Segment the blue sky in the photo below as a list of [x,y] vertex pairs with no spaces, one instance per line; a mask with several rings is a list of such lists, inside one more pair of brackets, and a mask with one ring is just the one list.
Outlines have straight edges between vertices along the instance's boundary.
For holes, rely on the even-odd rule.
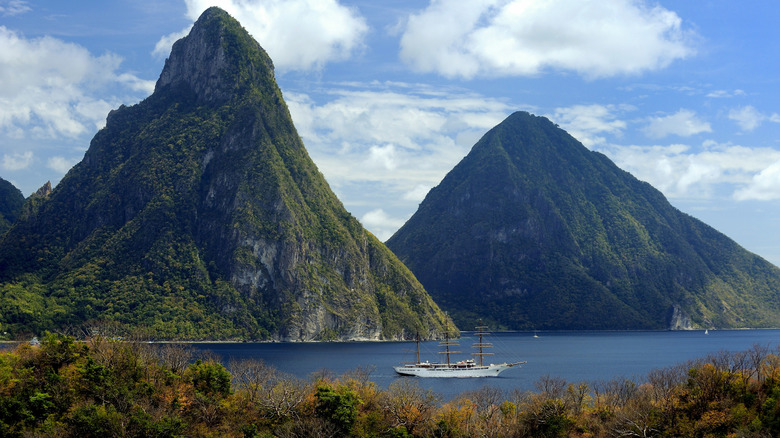
[[0,175],[29,195],[49,179],[54,185],[80,159],[111,108],[140,101],[150,94],[173,41],[184,35],[205,7],[218,4],[238,19],[269,53],[276,66],[277,79],[307,150],[347,209],[383,241],[411,216],[429,189],[437,184],[483,134],[514,111],[523,110],[548,117],[592,149],[604,153],[624,169],[660,189],[675,206],[715,227],[748,249],[780,266],[780,25],[780,2],[773,0],[728,1],[724,0],[429,0],[238,0],[217,2],[201,0],[34,1],[0,0]]

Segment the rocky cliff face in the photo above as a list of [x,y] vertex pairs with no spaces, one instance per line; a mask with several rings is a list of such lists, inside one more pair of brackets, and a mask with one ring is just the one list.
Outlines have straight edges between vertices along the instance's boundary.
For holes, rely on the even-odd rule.
[[433,297],[462,326],[472,326],[478,319],[513,329],[682,329],[694,327],[777,327],[780,323],[780,270],[710,227],[672,207],[660,192],[621,170],[603,155],[589,150],[547,119],[525,113],[515,113],[486,134],[463,160],[427,196],[411,219],[386,243],[408,265]]
[[[66,316],[46,314],[46,321],[3,321],[15,328],[93,321],[145,326],[164,338],[238,338],[306,341],[332,339],[400,339],[419,331],[428,338],[440,333],[446,318],[407,269],[343,208],[310,158],[295,129],[275,79],[271,59],[234,19],[218,8],[210,8],[198,20],[187,37],[175,43],[152,96],[137,105],[111,111],[105,128],[95,136],[82,162],[75,166],[34,215],[0,243],[0,278],[7,285],[27,284],[57,298],[47,304],[51,309],[64,308]],[[14,258],[12,254],[21,251],[26,255]]]

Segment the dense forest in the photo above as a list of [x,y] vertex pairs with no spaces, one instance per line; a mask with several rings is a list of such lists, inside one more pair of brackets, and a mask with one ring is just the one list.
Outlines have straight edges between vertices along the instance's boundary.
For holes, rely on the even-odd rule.
[[555,377],[542,377],[531,392],[487,386],[446,401],[420,387],[415,378],[399,378],[384,390],[370,380],[371,369],[358,369],[338,377],[324,371],[305,379],[289,376],[259,361],[245,360],[222,364],[210,357],[196,357],[194,351],[180,344],[155,344],[97,337],[79,343],[71,337],[48,333],[38,345],[20,344],[0,354],[0,437],[50,437],[301,437],[305,436],[406,437],[562,437],[767,437],[780,435],[780,353],[758,345],[744,352],[726,352],[649,373],[643,383],[621,378],[609,381],[570,383]]

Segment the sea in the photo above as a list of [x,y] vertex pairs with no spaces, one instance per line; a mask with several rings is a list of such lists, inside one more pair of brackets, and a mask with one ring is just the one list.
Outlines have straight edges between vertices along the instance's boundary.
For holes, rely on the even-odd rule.
[[[484,340],[493,344],[493,356],[485,356],[485,363],[494,363],[526,361],[524,365],[506,370],[499,377],[476,378],[427,378],[398,376],[392,366],[416,360],[415,342],[329,342],[307,343],[201,343],[191,344],[196,351],[216,356],[229,368],[231,360],[258,359],[282,372],[304,379],[311,379],[324,375],[336,377],[356,371],[370,372],[369,379],[384,389],[399,379],[411,379],[423,389],[431,390],[443,401],[450,400],[465,392],[477,390],[488,384],[505,391],[534,391],[540,379],[550,377],[564,380],[569,383],[593,383],[626,378],[642,383],[650,371],[682,364],[712,354],[743,351],[759,346],[777,354],[780,343],[780,329],[760,330],[635,331],[629,332],[579,331],[549,332],[505,332],[492,334]],[[469,359],[476,338],[472,332],[461,332],[460,346],[450,348],[461,352],[452,354],[451,361]],[[438,341],[420,341],[421,360],[444,361]]]

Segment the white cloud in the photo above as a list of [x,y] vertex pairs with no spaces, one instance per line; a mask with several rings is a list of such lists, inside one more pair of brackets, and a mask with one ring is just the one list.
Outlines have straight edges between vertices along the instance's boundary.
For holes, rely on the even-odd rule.
[[48,159],[47,163],[47,167],[53,170],[58,173],[63,175],[69,171],[79,160],[77,159],[68,159],[59,156],[55,156]]
[[780,160],[774,162],[753,177],[748,185],[734,192],[734,198],[737,200],[759,200],[766,201],[780,199]]
[[25,169],[32,163],[33,159],[33,152],[28,151],[23,153],[4,154],[2,164],[3,169],[11,171],[16,171],[20,170]]
[[746,95],[744,91],[740,89],[736,89],[732,91],[724,90],[715,90],[707,94],[706,96],[712,98],[727,98]]
[[160,58],[165,58],[169,55],[173,45],[175,42],[184,37],[187,36],[192,26],[188,26],[188,27],[178,32],[175,32],[164,36],[156,43],[155,47],[152,52],[152,54]]
[[675,60],[693,55],[692,34],[683,29],[681,18],[673,12],[658,6],[648,6],[644,0],[559,0],[534,2],[526,0],[433,0],[425,10],[409,16],[401,40],[401,58],[415,69],[424,72],[434,72],[450,77],[535,75],[547,69],[574,71],[589,78],[638,73],[663,68]]
[[28,2],[20,0],[9,0],[7,1],[0,2],[0,13],[4,16],[12,16],[22,14],[31,11],[32,9],[28,4]]
[[[186,0],[188,17],[195,21],[206,8],[213,6],[219,6],[240,22],[268,53],[279,70],[304,70],[317,69],[329,62],[347,59],[362,47],[364,37],[368,30],[365,19],[354,9],[342,5],[336,0]],[[158,42],[154,50],[154,54],[167,56],[173,43],[188,32],[188,29],[182,32],[167,35]]]
[[402,218],[395,218],[391,217],[382,209],[375,209],[364,214],[360,219],[361,224],[368,229],[370,229],[379,240],[384,241],[390,238],[394,232],[406,222],[406,219]]
[[756,192],[751,187],[767,187],[766,181],[771,177],[757,178],[762,174],[772,175],[772,170],[766,171],[768,163],[777,163],[780,159],[780,151],[772,148],[719,144],[708,140],[699,148],[682,144],[639,146],[606,145],[599,149],[607,154],[619,167],[628,171],[641,180],[646,181],[663,192],[667,196],[673,198],[687,198],[694,197],[707,198],[715,196],[722,198],[748,199],[750,193]]
[[427,195],[431,188],[431,186],[423,185],[421,184],[416,186],[402,196],[402,199],[411,201],[415,201],[419,202],[424,200],[425,196]]
[[0,130],[16,137],[21,129],[35,136],[54,138],[62,136],[74,138],[92,131],[102,124],[109,109],[118,104],[118,98],[109,103],[101,97],[105,95],[106,86],[115,83],[128,84],[135,89],[143,82],[130,74],[116,74],[122,59],[110,53],[94,57],[82,46],[49,37],[28,39],[0,25]]
[[648,119],[650,123],[642,130],[649,138],[662,138],[670,135],[674,135],[686,137],[704,132],[711,132],[712,130],[709,123],[701,120],[693,110],[681,109],[676,113],[668,116],[652,117]]
[[635,109],[629,106],[603,105],[594,104],[592,105],[576,105],[569,107],[556,108],[554,114],[548,116],[549,119],[557,123],[574,137],[588,147],[603,143],[607,140],[601,134],[620,135],[627,125],[625,121],[617,119],[616,113]]
[[430,187],[438,182],[470,149],[479,137],[506,117],[510,110],[503,102],[467,93],[434,89],[410,84],[386,84],[374,83],[333,89],[317,103],[309,95],[287,92],[285,97],[297,129],[312,156],[330,182],[337,186],[343,182],[361,180],[397,185],[395,193],[398,198],[422,185]]
[[764,114],[758,111],[755,107],[749,105],[730,110],[728,115],[729,119],[734,120],[740,127],[744,131],[751,131],[755,129],[765,121],[771,121],[776,123],[780,123],[780,116],[776,113],[769,115]]
[[[312,95],[285,91],[285,98],[298,132],[301,136],[309,153],[347,209],[358,217],[380,204],[389,217],[409,217],[431,187],[435,186],[470,150],[476,141],[488,130],[503,120],[512,110],[504,102],[459,90],[439,88],[416,84],[375,82],[368,84],[343,84],[330,89],[325,95]],[[372,225],[378,221],[363,219],[365,226],[382,239],[389,237],[397,227]]]
[[385,170],[391,171],[395,170],[398,165],[397,155],[395,146],[391,144],[385,145],[374,145],[369,148],[368,156],[365,161],[369,168]]

